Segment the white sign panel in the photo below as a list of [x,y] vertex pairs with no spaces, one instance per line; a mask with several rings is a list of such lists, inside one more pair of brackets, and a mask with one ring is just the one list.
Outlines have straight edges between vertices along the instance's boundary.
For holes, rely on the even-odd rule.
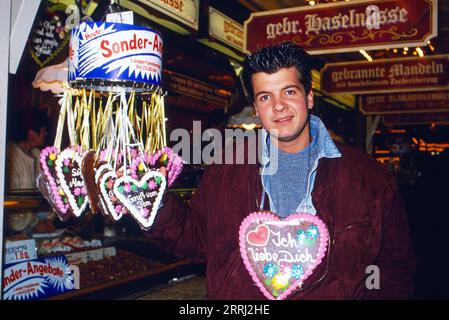
[[211,7],[209,7],[209,35],[223,42],[232,47],[237,49],[242,52],[244,52],[244,32],[243,25],[239,24],[235,21],[224,15],[222,13]]
[[36,248],[36,244],[34,239],[28,239],[30,240],[10,241],[6,242],[5,247],[5,264],[15,263],[35,259],[37,258]]
[[199,12],[199,0],[140,0],[141,2],[182,23],[186,25],[195,30],[198,30]]

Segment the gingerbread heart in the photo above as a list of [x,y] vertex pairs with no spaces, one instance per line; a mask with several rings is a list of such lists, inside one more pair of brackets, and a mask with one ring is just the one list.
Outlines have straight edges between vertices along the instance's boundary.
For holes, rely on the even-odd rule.
[[152,225],[154,221],[162,200],[162,197],[166,187],[166,181],[163,175],[156,171],[147,171],[141,178],[137,180],[128,175],[120,176],[115,182],[113,188],[114,194],[123,205],[127,208],[129,212],[137,221],[144,230],[148,230]]
[[53,146],[49,146],[42,150],[40,156],[40,165],[42,172],[42,179],[37,181],[39,190],[44,194],[46,188],[48,195],[47,200],[54,209],[60,220],[66,221],[70,218],[72,211],[70,207],[68,198],[59,182],[56,172],[56,160],[60,150]]
[[81,172],[81,165],[83,153],[78,145],[64,149],[56,158],[55,165],[56,174],[59,182],[64,192],[67,196],[69,205],[72,210],[74,215],[78,217],[86,210],[89,203],[87,195],[87,191]]
[[128,211],[119,200],[118,200],[113,191],[113,187],[118,177],[116,172],[112,170],[107,170],[100,176],[98,184],[102,201],[105,208],[108,213],[114,221],[118,221],[124,214],[128,213]]
[[295,213],[282,220],[274,214],[269,212],[253,212],[241,222],[239,233],[240,252],[245,265],[251,277],[266,298],[276,300],[282,300],[301,287],[304,282],[313,272],[321,262],[326,253],[329,235],[326,225],[316,216],[304,213]]
[[43,173],[40,173],[36,179],[36,185],[39,190],[50,205],[52,208],[54,212],[58,212],[59,210],[56,205],[55,201],[51,195],[51,189],[50,189],[48,184],[45,180]]
[[174,153],[172,149],[168,147],[164,147],[163,149],[159,150],[154,154],[147,152],[143,155],[136,155],[130,166],[131,175],[135,178],[142,176],[146,172],[148,171],[146,167],[159,170],[161,167],[165,167],[167,171],[166,179],[169,187],[173,184],[181,172],[183,167],[183,162],[181,157],[175,153]]
[[167,170],[167,179],[169,188],[174,182],[177,178],[181,172],[183,167],[183,160],[178,154],[174,153],[172,149],[168,147],[164,147],[164,148],[158,151],[153,155],[151,156],[150,161],[152,165],[158,168],[162,166],[165,166]]
[[94,176],[95,186],[99,201],[98,204],[101,213],[106,216],[109,216],[110,214],[100,190],[100,179],[103,174],[111,170],[112,170],[112,166],[109,164],[101,161],[96,163],[94,167]]
[[82,164],[81,169],[82,177],[84,181],[92,213],[97,213],[100,209],[98,190],[95,184],[95,151],[91,150],[85,153],[82,159]]

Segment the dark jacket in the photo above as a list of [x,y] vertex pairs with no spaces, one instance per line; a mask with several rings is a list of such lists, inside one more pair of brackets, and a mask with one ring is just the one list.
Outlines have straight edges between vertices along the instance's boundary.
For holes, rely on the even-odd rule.
[[[338,144],[342,157],[334,159],[320,158],[312,199],[318,215],[328,227],[332,244],[322,262],[304,284],[301,292],[291,295],[290,299],[312,299],[409,298],[413,292],[413,275],[415,263],[406,215],[394,177],[372,158],[351,148]],[[198,261],[207,260],[208,298],[213,299],[265,299],[249,275],[240,256],[238,239],[240,222],[250,213],[257,211],[262,188],[258,165],[212,165],[207,168],[188,208],[174,196],[168,193],[164,197],[164,204],[159,212],[152,229],[147,235],[154,242],[176,255]],[[378,265],[380,273],[380,289],[366,290],[365,280],[371,273],[366,271],[369,265]]]

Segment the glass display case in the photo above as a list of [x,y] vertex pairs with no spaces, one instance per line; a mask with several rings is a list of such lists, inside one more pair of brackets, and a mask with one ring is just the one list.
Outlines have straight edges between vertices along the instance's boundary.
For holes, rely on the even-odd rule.
[[[100,214],[93,214],[89,212],[80,218],[61,223],[46,201],[37,190],[22,190],[6,194],[4,203],[5,215],[4,244],[5,259],[4,264],[4,298],[14,298],[10,290],[18,291],[16,297],[24,298],[25,286],[19,287],[13,284],[18,275],[16,266],[25,261],[40,261],[46,258],[54,259],[58,257],[64,257],[71,268],[76,267],[75,289],[64,292],[57,292],[41,298],[56,299],[119,299],[132,296],[139,292],[144,292],[176,280],[203,273],[204,266],[191,263],[188,259],[180,259],[159,249],[147,241],[145,236],[135,221],[126,217],[118,222],[113,222]],[[188,202],[194,190],[189,187],[169,190]],[[28,250],[12,250],[25,246],[28,245]],[[23,279],[27,284],[30,280]]]

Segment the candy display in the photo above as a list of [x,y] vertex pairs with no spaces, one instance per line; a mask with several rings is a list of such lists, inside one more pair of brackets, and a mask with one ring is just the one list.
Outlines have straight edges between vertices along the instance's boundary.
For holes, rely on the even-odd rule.
[[116,255],[104,258],[97,261],[91,261],[79,264],[80,276],[81,281],[79,287],[84,288],[111,281],[123,279],[134,275],[143,274],[157,269],[163,265],[157,262],[145,259],[134,253],[118,249]]
[[99,248],[102,244],[100,240],[94,239],[89,241],[81,239],[80,237],[71,237],[67,236],[67,237],[49,239],[45,239],[38,242],[38,254],[43,255],[51,253],[55,253],[70,252],[84,250],[88,248]]
[[[43,149],[40,161],[43,174],[38,178],[37,185],[62,221],[66,221],[71,217],[79,217],[90,208],[93,213],[99,212],[117,222],[126,214],[130,214],[144,230],[148,230],[152,226],[166,188],[172,185],[181,172],[183,165],[182,159],[166,146],[164,99],[165,92],[161,87],[162,53],[163,43],[161,35],[152,29],[126,24],[102,22],[84,22],[72,30],[69,52],[69,66],[68,83],[60,100],[61,107],[54,145]],[[62,134],[68,134],[69,146],[62,148]]]
[[297,290],[301,289],[303,283],[314,271],[321,262],[327,250],[329,235],[325,224],[316,216],[305,213],[297,213],[289,216],[283,220],[271,212],[254,212],[245,218],[241,224],[239,234],[240,251],[245,265],[251,277],[266,298],[276,300],[281,300],[286,298]]

